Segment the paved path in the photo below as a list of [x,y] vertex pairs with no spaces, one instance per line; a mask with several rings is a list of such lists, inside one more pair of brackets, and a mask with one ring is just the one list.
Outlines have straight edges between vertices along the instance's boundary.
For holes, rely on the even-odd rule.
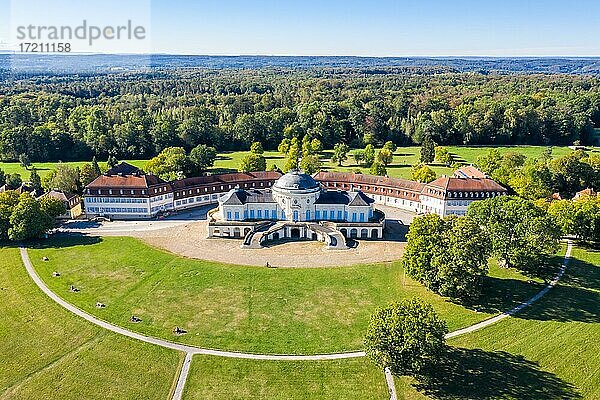
[[175,400],[182,400],[183,390],[189,373],[191,362],[192,362],[193,354],[188,352],[185,357],[182,367],[172,399]]
[[[39,288],[53,300],[71,312],[100,327],[119,334],[148,343],[184,352],[186,355],[173,396],[173,400],[180,400],[183,392],[193,355],[198,354],[242,359],[265,360],[310,361],[316,361],[354,358],[366,356],[364,351],[342,353],[307,355],[279,355],[259,354],[214,350],[176,343],[161,339],[143,335],[109,323],[101,320],[87,313],[64,300],[48,288],[37,274],[30,260],[25,247],[20,247],[21,258],[29,275]],[[556,277],[542,290],[529,300],[510,310],[499,315],[469,327],[446,334],[447,339],[471,332],[493,324],[505,318],[518,312],[543,297],[562,277],[570,259],[573,243],[569,240],[566,254],[562,265]],[[393,381],[389,379],[390,372],[386,369],[385,373],[391,397],[395,400],[395,388]]]
[[502,313],[494,317],[468,327],[448,333],[445,337],[447,339],[472,332],[496,323],[503,319],[516,313],[535,302],[545,295],[549,290],[555,286],[562,277],[569,262],[571,256],[572,246],[572,242],[568,240],[567,250],[562,265],[554,279],[543,289],[534,296],[525,302],[522,303],[510,310]]
[[394,377],[389,368],[390,367],[386,367],[384,370],[387,385],[390,396],[390,400],[397,400],[397,394],[394,379]]

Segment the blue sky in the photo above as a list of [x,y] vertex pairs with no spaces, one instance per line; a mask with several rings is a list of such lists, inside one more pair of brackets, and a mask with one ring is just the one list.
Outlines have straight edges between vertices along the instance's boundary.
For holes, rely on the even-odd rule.
[[[320,1],[228,0],[149,0],[151,5],[151,37],[153,52],[191,54],[327,55],[392,56],[531,56],[600,56],[600,0],[519,0],[476,1],[470,0],[371,1],[341,0]],[[6,24],[0,19],[0,39],[8,37]],[[0,11],[9,5],[9,0],[0,0]],[[110,9],[106,13],[114,13],[119,10]]]

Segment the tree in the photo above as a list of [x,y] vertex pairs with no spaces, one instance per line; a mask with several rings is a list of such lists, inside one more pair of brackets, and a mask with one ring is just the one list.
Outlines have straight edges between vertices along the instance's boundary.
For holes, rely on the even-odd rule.
[[437,178],[436,174],[429,166],[422,164],[412,166],[411,171],[411,179],[415,181],[423,183],[427,183],[431,182]]
[[42,197],[39,201],[40,205],[40,210],[45,214],[52,220],[54,220],[59,216],[65,214],[66,210],[66,206],[65,206],[64,202],[54,197],[48,196],[47,195]]
[[30,183],[33,189],[37,191],[41,191],[42,189],[42,184],[41,179],[35,167],[32,167],[30,175]]
[[6,191],[0,193],[0,241],[4,241],[9,239],[8,233],[10,226],[10,218],[15,207],[19,201],[19,194],[15,191]]
[[333,151],[333,155],[331,159],[332,161],[337,163],[338,167],[342,165],[344,161],[346,161],[349,150],[349,146],[343,143],[337,143],[334,147]]
[[261,142],[256,141],[258,142],[253,142],[251,146],[250,147],[250,151],[255,154],[260,154],[261,156],[264,152],[263,146],[262,146]]
[[[600,196],[586,196],[572,201],[572,207],[571,214],[572,226],[569,234],[573,234],[581,240],[593,242],[600,242]],[[565,218],[563,214],[561,218]]]
[[581,151],[575,151],[565,156],[558,158],[552,160],[549,164],[550,169],[552,173],[555,186],[554,191],[571,196],[573,196],[576,192],[592,185],[594,181],[595,175],[594,168],[587,162],[587,156],[585,152]]
[[549,197],[552,193],[553,177],[546,163],[543,163],[536,160],[527,160],[521,169],[514,168],[508,179],[509,186],[520,196],[532,200]]
[[453,216],[445,219],[446,231],[442,238],[442,247],[433,258],[431,262],[432,269],[436,272],[436,284],[435,291],[441,295],[465,301],[475,300],[481,293],[483,279],[488,273],[488,260],[491,249],[489,239],[478,224],[470,218],[466,217],[459,218]]
[[480,170],[490,176],[499,168],[502,162],[502,156],[497,149],[490,149],[486,155],[480,156],[476,159],[475,166]]
[[382,163],[378,161],[374,161],[376,162],[373,162],[370,169],[370,174],[375,175],[383,176],[387,175],[387,171],[386,166]]
[[18,204],[14,208],[10,217],[10,227],[8,230],[8,236],[11,241],[19,241],[36,238],[41,238],[47,230],[53,226],[54,220],[42,211],[39,202],[28,194],[24,193],[19,198]]
[[483,227],[485,233],[491,238],[492,248],[492,254],[500,260],[503,265],[516,268],[528,274],[547,278],[551,271],[547,262],[548,258],[556,252],[561,234],[561,230],[552,217],[529,200],[511,196],[500,196],[474,202],[468,208],[467,215]]
[[287,172],[291,170],[299,168],[300,150],[300,146],[299,142],[297,138],[293,138],[290,143],[286,156],[285,162],[283,170]]
[[102,173],[99,165],[97,161],[96,156],[93,156],[92,163],[91,163],[94,173],[94,174],[96,177],[101,175]]
[[65,192],[76,193],[80,192],[80,176],[79,169],[71,167],[63,163],[58,163],[53,171],[44,178],[43,182],[43,186],[46,191],[50,191],[54,189]]
[[200,144],[191,150],[189,158],[191,162],[194,166],[196,171],[200,172],[204,171],[213,166],[215,161],[217,157],[217,152],[215,148],[208,146],[204,144]]
[[323,151],[323,147],[322,142],[318,139],[314,138],[313,140],[312,138],[311,145],[312,151],[314,154],[318,154],[322,152]]
[[378,309],[371,317],[365,340],[366,354],[375,364],[382,368],[389,368],[394,375],[417,375],[436,362],[445,353],[446,349],[444,336],[448,331],[445,321],[441,320],[431,305],[426,303],[419,299],[415,298],[409,300],[403,300]]
[[366,166],[370,167],[373,163],[374,163],[376,154],[374,146],[372,144],[368,144],[365,148],[364,153],[364,159]]
[[279,152],[285,155],[286,154],[288,153],[290,146],[290,139],[284,137],[278,147],[278,152]]
[[455,216],[449,216],[443,219],[436,214],[431,214],[415,218],[407,235],[407,244],[402,261],[407,273],[431,290],[439,294],[463,301],[472,300],[479,296],[483,277],[488,274],[488,258],[491,250],[491,246],[487,237],[480,226],[473,220],[467,217],[459,218]]
[[432,266],[432,260],[438,253],[444,250],[443,243],[443,237],[446,231],[445,221],[438,214],[427,214],[427,215],[415,218],[411,224],[408,232],[406,236],[407,243],[404,254],[402,258],[402,262],[407,274],[426,286],[431,288],[435,287],[437,280],[437,273]]
[[453,161],[453,157],[452,156],[446,147],[438,146],[436,147],[435,148],[435,160],[444,165],[449,166],[451,165]]
[[93,165],[93,163],[89,163],[83,165],[80,170],[80,183],[82,188],[87,186],[99,176],[99,174],[96,174],[96,171]]
[[31,162],[27,154],[24,153],[19,156],[19,158],[20,166],[24,167],[26,170],[30,167],[31,163]]
[[575,205],[573,201],[569,200],[555,200],[550,203],[547,210],[548,214],[553,217],[555,221],[561,229],[562,235],[569,235],[574,234],[575,230]]
[[0,186],[3,186],[6,182],[6,176],[3,170],[1,168],[0,171]]
[[361,165],[364,160],[365,156],[365,152],[364,150],[356,149],[352,154],[353,159],[354,157],[355,162],[357,165]]
[[391,141],[388,141],[384,144],[383,148],[388,150],[393,154],[397,149],[397,147],[395,143]]
[[6,178],[6,184],[11,187],[13,188],[17,188],[21,186],[22,182],[21,175],[17,173],[13,173],[15,174],[7,174],[5,180]]
[[240,172],[245,172],[262,171],[266,170],[266,161],[265,157],[259,154],[252,153],[248,153],[242,158],[239,169]]
[[108,156],[107,162],[107,166],[110,168],[112,168],[118,164],[118,159],[112,154]]
[[421,163],[428,164],[433,163],[435,156],[435,144],[431,137],[428,134],[424,139],[421,145],[420,154],[420,159]]
[[182,176],[187,176],[191,173],[193,165],[186,153],[185,149],[181,147],[170,147],[165,149],[155,157],[148,161],[145,166],[146,171],[168,181],[177,179]]
[[386,148],[382,148],[377,154],[376,159],[379,162],[387,166],[388,165],[393,162],[393,152]]
[[317,172],[321,169],[321,162],[319,156],[316,154],[307,155],[302,157],[300,164],[300,168],[306,173],[311,175]]

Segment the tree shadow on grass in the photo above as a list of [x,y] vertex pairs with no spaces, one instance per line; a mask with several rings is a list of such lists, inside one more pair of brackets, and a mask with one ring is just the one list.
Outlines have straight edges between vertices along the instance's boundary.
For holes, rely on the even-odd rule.
[[525,359],[524,357],[503,352],[490,352],[479,349],[450,348],[446,357],[442,360],[425,376],[420,378],[415,386],[418,390],[435,399],[474,399],[511,398],[523,400],[554,399],[580,399],[581,396],[573,385],[564,381],[552,373],[541,370],[538,364]]
[[518,306],[532,297],[539,292],[545,287],[544,283],[514,279],[504,279],[488,276],[484,277],[482,294],[478,300],[468,304],[462,304],[467,308],[491,314],[504,312]]
[[86,235],[87,234],[71,233],[62,233],[62,234],[53,236],[47,239],[32,241],[25,243],[27,248],[42,249],[51,249],[81,246],[96,244],[102,242],[102,237]]
[[578,259],[572,258],[564,276],[554,288],[534,307],[529,307],[514,316],[518,318],[539,320],[566,321],[574,321],[590,323],[600,323],[600,267],[594,265]]
[[[513,315],[517,318],[547,321],[574,321],[590,323],[600,323],[600,267],[594,265],[578,259],[572,258],[561,280],[543,298]],[[512,279],[501,279],[487,276],[484,280],[484,289],[480,301],[464,306],[481,311],[491,313],[503,312],[508,311],[528,300],[545,288],[546,284],[537,282]]]

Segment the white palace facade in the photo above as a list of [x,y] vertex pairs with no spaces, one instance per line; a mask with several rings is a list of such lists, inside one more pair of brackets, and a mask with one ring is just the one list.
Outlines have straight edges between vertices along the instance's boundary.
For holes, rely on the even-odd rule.
[[[84,190],[84,209],[88,218],[99,216],[115,219],[150,219],[162,213],[209,205],[219,205],[209,212],[208,236],[242,238],[245,246],[259,246],[262,241],[289,238],[317,239],[327,242],[330,247],[336,247],[345,238],[377,239],[382,237],[385,221],[384,214],[374,208],[377,203],[421,214],[434,213],[441,216],[454,215],[465,215],[468,205],[474,201],[508,194],[506,189],[473,167],[462,167],[450,177],[442,177],[426,184],[403,179],[342,172],[319,172],[311,176],[295,171],[284,175],[277,171],[220,174],[189,178],[168,182],[125,163],[121,163],[91,182]],[[331,236],[331,230],[340,233]]]

